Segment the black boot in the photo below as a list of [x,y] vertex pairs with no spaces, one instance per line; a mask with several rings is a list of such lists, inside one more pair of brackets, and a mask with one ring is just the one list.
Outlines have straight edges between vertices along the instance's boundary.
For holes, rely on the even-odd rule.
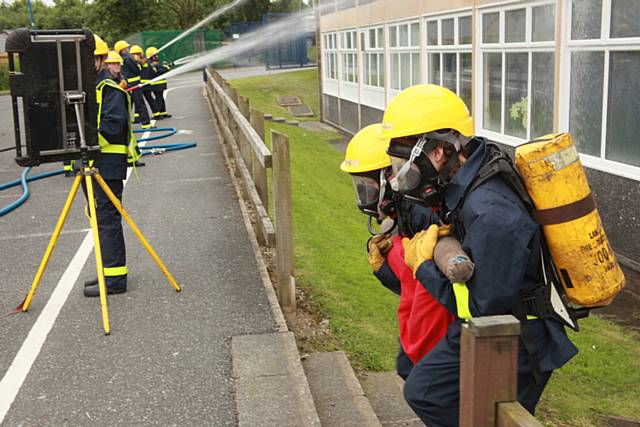
[[[88,286],[84,288],[84,297],[96,297],[100,296],[99,285],[95,283],[95,285]],[[126,287],[116,287],[112,286],[112,287],[107,286],[106,290],[108,295],[126,293]]]
[[99,283],[98,278],[90,280],[84,282],[84,288],[96,285]]

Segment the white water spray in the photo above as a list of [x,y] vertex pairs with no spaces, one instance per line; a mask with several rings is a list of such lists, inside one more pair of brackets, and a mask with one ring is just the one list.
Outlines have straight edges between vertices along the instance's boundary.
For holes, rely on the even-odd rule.
[[227,4],[216,10],[199,22],[192,27],[185,31],[181,33],[173,39],[161,47],[156,54],[160,52],[173,44],[178,41],[184,38],[191,33],[201,27],[205,25],[212,20],[218,17],[237,6],[245,2],[247,0],[235,0],[232,2]]
[[316,29],[315,14],[311,11],[301,11],[273,22],[249,33],[245,34],[237,41],[196,57],[181,67],[172,70],[155,78],[147,83],[148,84],[160,79],[167,79],[195,70],[201,69],[209,64],[222,61],[247,52],[257,47],[275,43],[287,38],[294,38],[308,33]]

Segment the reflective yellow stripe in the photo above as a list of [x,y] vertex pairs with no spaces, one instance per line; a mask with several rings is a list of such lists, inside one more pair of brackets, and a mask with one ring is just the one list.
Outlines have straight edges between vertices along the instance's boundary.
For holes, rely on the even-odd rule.
[[101,144],[101,153],[122,154],[126,155],[128,154],[128,150],[127,146],[119,144],[109,144],[106,140],[102,135],[99,135],[99,140],[103,140],[106,142],[106,146]]
[[141,79],[141,83],[146,83],[150,81],[147,79]]
[[469,307],[469,292],[466,283],[453,283],[453,289],[456,300],[456,305],[458,317],[466,321],[472,318],[472,316]]
[[135,76],[137,77],[127,78],[127,82],[135,82],[140,80],[142,78],[139,76]]
[[128,268],[127,266],[124,266],[120,267],[106,267],[103,269],[105,277],[106,276],[119,276],[126,275],[128,272]]
[[165,80],[158,80],[151,83],[152,87],[154,85],[166,84],[168,82]]
[[533,320],[540,319],[536,316],[532,315],[527,315],[527,320]]

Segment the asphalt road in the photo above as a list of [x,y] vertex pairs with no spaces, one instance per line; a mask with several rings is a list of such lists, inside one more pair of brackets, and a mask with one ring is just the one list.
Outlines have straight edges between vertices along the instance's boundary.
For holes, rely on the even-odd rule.
[[[95,263],[88,231],[88,222],[81,212],[85,200],[79,194],[29,312],[0,318],[0,422],[1,426],[92,425],[234,425],[236,421],[229,342],[231,336],[275,331],[274,320],[253,256],[240,211],[202,91],[201,72],[171,79],[167,105],[174,117],[157,124],[189,131],[151,144],[197,140],[198,148],[145,158],[147,166],[138,170],[139,180],[132,175],[125,188],[124,205],[184,289],[181,294],[174,291],[131,232],[125,227],[129,273],[129,292],[109,297],[112,335],[103,336],[99,300],[82,296],[82,281],[95,277]],[[32,195],[25,205],[0,219],[0,317],[22,301],[30,285],[71,184],[71,179],[60,176],[31,184]],[[14,142],[8,96],[0,97],[0,149]],[[13,152],[0,153],[0,184],[18,177],[21,170],[13,163]],[[0,192],[0,207],[15,199],[20,190],[14,189]],[[57,164],[38,167],[32,173],[59,168]]]

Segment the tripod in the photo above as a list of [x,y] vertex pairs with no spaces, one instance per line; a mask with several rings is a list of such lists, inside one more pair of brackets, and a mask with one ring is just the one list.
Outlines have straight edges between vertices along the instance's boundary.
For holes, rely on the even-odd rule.
[[28,311],[30,305],[65,222],[69,211],[82,181],[84,179],[86,184],[87,196],[90,212],[90,222],[93,236],[101,306],[103,326],[106,335],[110,335],[110,327],[107,302],[107,296],[98,229],[98,224],[96,212],[94,190],[94,179],[131,228],[149,254],[173,287],[177,292],[181,292],[181,287],[175,280],[155,251],[151,246],[123,207],[121,203],[113,193],[100,174],[98,170],[89,165],[87,146],[82,146],[82,166],[77,173],[49,243],[32,284],[30,290],[22,304],[17,308],[24,312]]

